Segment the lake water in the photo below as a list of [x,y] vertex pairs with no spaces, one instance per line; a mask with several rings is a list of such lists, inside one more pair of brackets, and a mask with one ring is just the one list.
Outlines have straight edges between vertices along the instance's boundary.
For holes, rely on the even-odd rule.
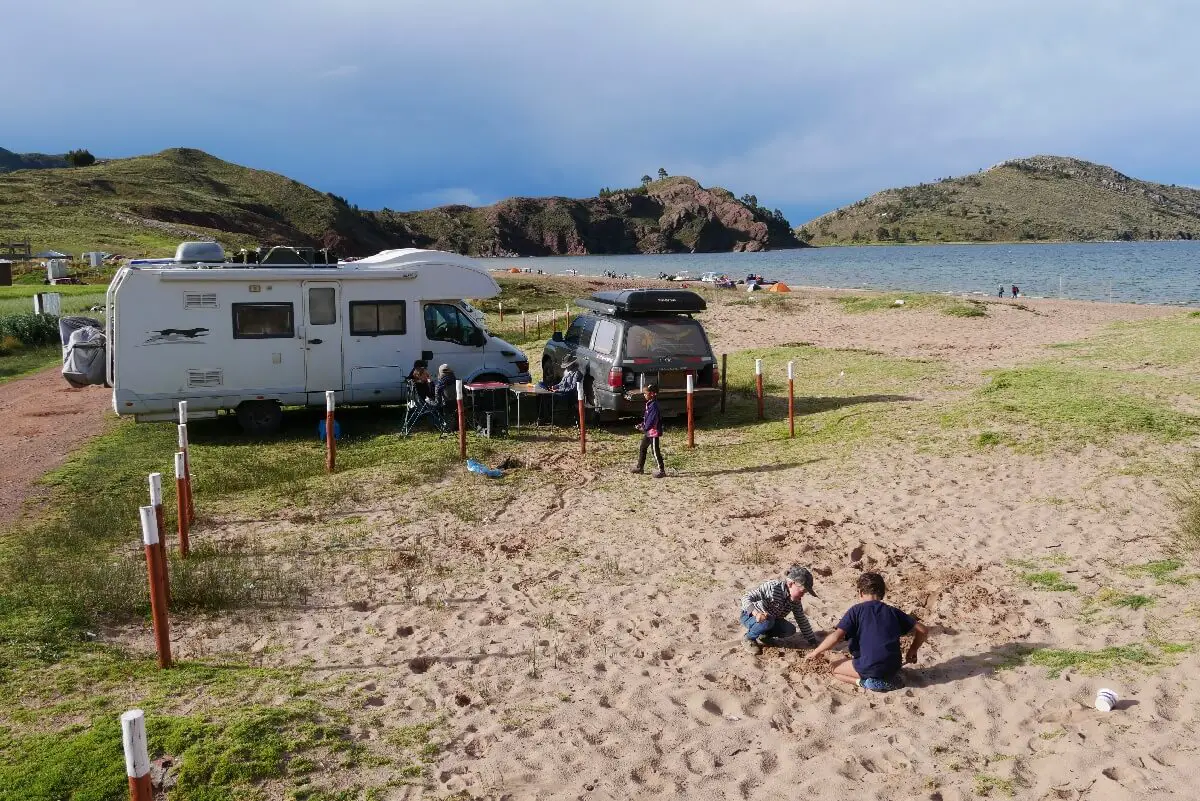
[[697,280],[705,272],[725,273],[736,280],[754,272],[789,284],[826,287],[964,293],[996,296],[998,285],[1018,285],[1025,296],[1180,305],[1200,305],[1200,240],[1138,243],[1029,244],[836,247],[744,253],[555,257],[486,260],[491,263],[533,268],[552,274],[573,270],[593,276],[609,271],[622,275],[650,277],[687,271]]

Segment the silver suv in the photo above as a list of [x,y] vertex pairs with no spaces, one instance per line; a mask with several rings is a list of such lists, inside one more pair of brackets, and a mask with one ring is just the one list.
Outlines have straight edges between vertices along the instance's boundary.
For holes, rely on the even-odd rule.
[[574,318],[566,332],[555,332],[545,348],[542,363],[543,381],[550,385],[561,377],[564,363],[572,357],[578,362],[585,389],[585,396],[594,421],[610,421],[622,416],[641,415],[644,403],[639,388],[654,382],[659,388],[659,404],[664,415],[685,414],[687,374],[694,375],[694,407],[698,416],[720,403],[719,368],[703,327],[692,315],[707,308],[702,296],[687,290],[634,289],[598,292],[575,303],[585,311]]

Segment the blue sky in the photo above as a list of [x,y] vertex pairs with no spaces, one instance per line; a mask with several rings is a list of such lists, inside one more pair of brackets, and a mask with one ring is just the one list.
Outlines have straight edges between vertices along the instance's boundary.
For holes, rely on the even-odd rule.
[[627,186],[661,166],[782,209],[794,224],[880,189],[974,171],[1012,157],[1042,153],[1079,156],[1149,180],[1200,186],[1200,94],[1195,87],[1194,35],[1200,28],[1200,4],[1190,0],[916,0],[776,0],[605,0],[461,0],[434,2],[395,0],[208,0],[184,3],[173,0],[39,0],[7,9],[3,16],[8,37],[43,43],[6,56],[0,74],[0,146],[21,152],[87,147],[99,156],[122,157],[178,146],[198,147],[230,161],[280,172],[368,208],[412,209],[450,202],[485,203],[513,195],[594,195],[601,186]]

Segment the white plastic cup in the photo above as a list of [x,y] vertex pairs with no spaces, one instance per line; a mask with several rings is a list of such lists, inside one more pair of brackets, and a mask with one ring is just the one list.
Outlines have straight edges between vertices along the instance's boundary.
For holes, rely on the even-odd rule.
[[1117,693],[1110,689],[1102,688],[1098,691],[1095,703],[1095,708],[1100,711],[1105,712],[1111,711],[1114,707],[1118,699]]

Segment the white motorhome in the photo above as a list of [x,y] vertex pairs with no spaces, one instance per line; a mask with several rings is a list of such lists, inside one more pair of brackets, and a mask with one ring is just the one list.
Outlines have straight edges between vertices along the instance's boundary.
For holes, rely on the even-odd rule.
[[[417,359],[425,359],[434,375],[440,364],[448,364],[462,380],[530,381],[528,359],[520,349],[490,334],[466,311],[462,299],[496,297],[500,288],[484,267],[471,258],[444,252],[414,249],[389,250],[357,261],[323,265],[297,258],[282,264],[277,256],[256,265],[226,262],[216,245],[183,243],[175,259],[131,263],[117,272],[107,293],[108,382],[112,387],[115,412],[143,421],[172,420],[178,400],[188,400],[191,417],[212,417],[222,410],[234,411],[246,431],[265,434],[280,426],[282,405],[324,405],[326,390],[334,390],[339,403],[370,404],[405,402],[405,379]],[[204,261],[190,260],[188,254],[202,253]]]

